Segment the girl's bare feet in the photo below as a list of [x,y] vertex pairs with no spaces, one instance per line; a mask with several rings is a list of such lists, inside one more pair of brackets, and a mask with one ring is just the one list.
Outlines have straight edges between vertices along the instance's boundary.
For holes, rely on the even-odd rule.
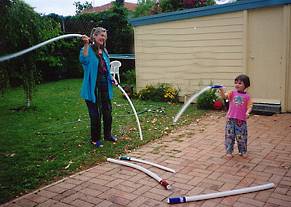
[[243,159],[244,158],[247,158],[248,157],[247,153],[246,153],[242,154]]
[[226,156],[227,159],[231,159],[233,156],[232,154],[227,153]]

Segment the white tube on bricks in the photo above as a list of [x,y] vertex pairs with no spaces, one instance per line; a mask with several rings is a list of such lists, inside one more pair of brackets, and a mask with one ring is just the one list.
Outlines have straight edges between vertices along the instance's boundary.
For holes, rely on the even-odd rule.
[[156,174],[143,167],[132,163],[119,160],[116,160],[111,158],[107,158],[107,161],[117,164],[123,165],[134,168],[141,171],[145,173],[156,180],[157,181],[168,190],[172,188],[171,187],[166,180],[163,179]]
[[34,50],[45,45],[58,40],[67,38],[76,37],[82,37],[82,35],[80,34],[65,34],[67,35],[62,35],[51,39],[44,42],[38,44],[34,46],[23,50],[9,55],[7,55],[0,57],[0,62],[15,58],[29,52]]
[[112,76],[113,79],[117,85],[117,86],[119,89],[125,96],[130,104],[131,107],[134,113],[138,127],[139,131],[140,139],[143,140],[143,137],[140,124],[138,116],[134,106],[127,94],[124,90],[118,83],[116,79]]
[[122,156],[118,158],[121,160],[134,161],[142,163],[151,165],[164,170],[169,172],[176,173],[175,170],[169,168],[155,163],[148,161],[135,158],[127,156]]
[[216,88],[220,88],[223,86],[218,85],[214,85],[212,86],[208,86],[204,88],[197,93],[193,94],[189,99],[182,107],[175,117],[173,121],[174,125],[177,122],[180,117],[191,103],[204,92],[212,88],[218,89]]
[[168,198],[168,203],[171,204],[183,203],[187,202],[204,200],[208,199],[217,198],[235,195],[253,192],[264,190],[266,190],[274,187],[275,186],[274,183],[269,183],[267,184],[244,188],[233,190],[221,192],[207,194],[201,195],[192,196],[174,197]]

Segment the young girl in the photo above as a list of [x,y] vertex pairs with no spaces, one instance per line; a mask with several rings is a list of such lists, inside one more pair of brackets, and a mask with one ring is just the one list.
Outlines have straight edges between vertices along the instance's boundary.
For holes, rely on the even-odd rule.
[[223,88],[220,89],[220,93],[223,99],[228,99],[229,103],[229,108],[227,114],[227,120],[225,130],[225,142],[226,154],[227,158],[232,158],[233,148],[236,139],[238,146],[239,154],[244,157],[248,156],[247,155],[247,135],[248,135],[246,119],[248,118],[250,113],[252,109],[252,102],[249,95],[246,90],[250,85],[250,81],[248,76],[243,74],[236,77],[234,83],[235,90],[233,90],[227,93],[224,92]]

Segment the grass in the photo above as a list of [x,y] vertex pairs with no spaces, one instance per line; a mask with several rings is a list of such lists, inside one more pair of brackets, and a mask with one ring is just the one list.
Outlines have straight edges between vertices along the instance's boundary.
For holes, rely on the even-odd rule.
[[89,144],[89,122],[87,108],[84,102],[79,95],[81,80],[64,80],[62,81],[39,85],[36,90],[33,97],[33,106],[27,110],[23,110],[24,100],[23,89],[11,89],[0,98],[0,203],[6,202],[13,198],[21,195],[78,171],[88,168],[96,164],[104,161],[108,157],[115,157],[119,155],[125,155],[133,149],[155,139],[159,138],[165,134],[182,125],[188,124],[197,117],[201,116],[205,112],[194,109],[194,107],[189,107],[184,115],[180,119],[178,124],[172,126],[172,120],[182,105],[148,101],[133,100],[136,110],[139,114],[144,140],[140,140],[135,118],[127,101],[122,96],[121,92],[115,87],[114,92],[115,96],[112,102],[113,108],[113,134],[120,138],[116,144],[106,142],[103,148],[97,149]]

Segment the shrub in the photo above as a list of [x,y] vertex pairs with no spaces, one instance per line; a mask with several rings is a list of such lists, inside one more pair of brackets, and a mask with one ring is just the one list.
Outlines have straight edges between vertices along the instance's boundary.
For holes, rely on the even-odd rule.
[[218,96],[216,94],[216,89],[212,89],[208,90],[201,94],[197,99],[197,108],[200,109],[213,109],[213,104],[218,98]]
[[[127,84],[123,86],[122,87],[124,91],[125,91],[128,96],[128,97],[133,98],[137,97],[136,96],[135,92],[134,94],[134,90],[133,86]],[[123,97],[126,98],[124,94],[123,93]]]
[[164,101],[162,102],[177,102],[178,100],[178,90],[172,87],[168,84],[163,83],[163,84],[156,85],[158,86],[156,87],[151,85],[147,85],[145,89],[140,90],[140,91],[137,96],[143,100]]
[[138,96],[140,99],[145,100],[150,100],[159,101],[161,96],[158,92],[156,88],[155,87],[151,85],[147,85],[146,88],[143,89],[139,91]]
[[164,88],[163,100],[166,101],[173,102],[177,102],[178,100],[178,90],[172,87],[166,85]]
[[135,71],[133,68],[132,70],[128,70],[124,73],[123,74],[124,82],[130,85],[134,86],[136,83],[136,76]]

